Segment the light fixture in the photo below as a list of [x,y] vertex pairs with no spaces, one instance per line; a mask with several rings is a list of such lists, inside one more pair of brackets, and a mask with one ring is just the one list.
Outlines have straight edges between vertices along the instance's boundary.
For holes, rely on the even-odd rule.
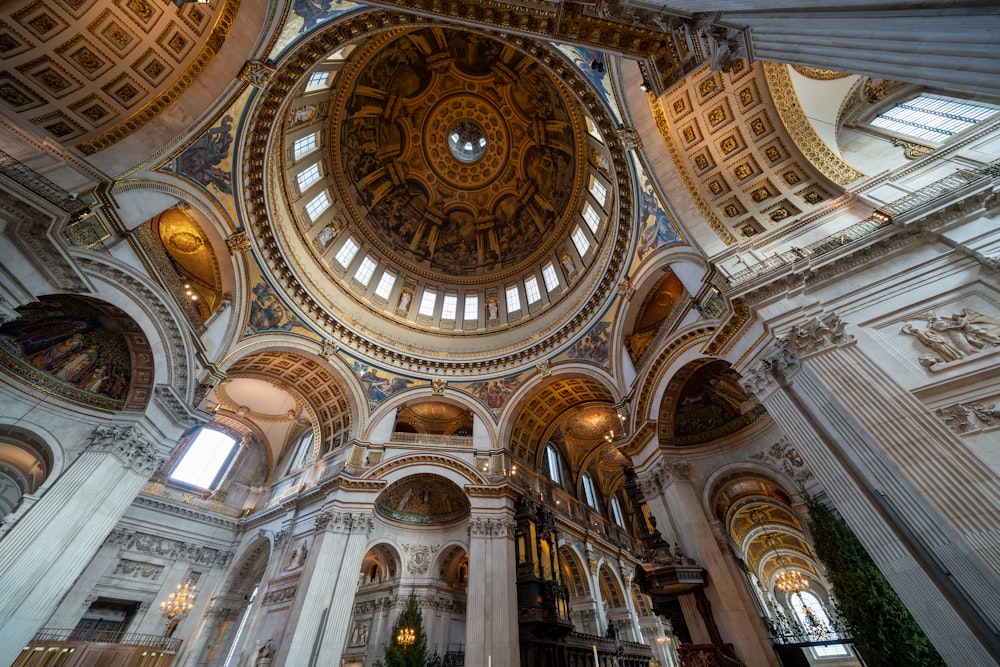
[[644,80],[641,84],[640,86],[640,90],[645,93],[649,93],[651,88],[648,82]]
[[796,570],[786,569],[781,572],[777,576],[775,582],[776,587],[787,594],[793,594],[808,589],[810,584],[809,580]]
[[409,627],[403,627],[399,629],[396,638],[397,644],[405,646],[413,645],[416,641],[416,629]]
[[196,598],[196,587],[190,578],[184,585],[178,584],[173,592],[170,593],[166,601],[160,603],[160,614],[172,620],[177,617],[183,618],[193,609]]

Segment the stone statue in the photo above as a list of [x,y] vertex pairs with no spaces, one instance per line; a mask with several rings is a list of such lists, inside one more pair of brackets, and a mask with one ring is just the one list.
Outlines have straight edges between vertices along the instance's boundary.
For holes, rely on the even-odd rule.
[[268,639],[264,644],[259,646],[254,663],[254,667],[271,667],[274,655],[272,640]]

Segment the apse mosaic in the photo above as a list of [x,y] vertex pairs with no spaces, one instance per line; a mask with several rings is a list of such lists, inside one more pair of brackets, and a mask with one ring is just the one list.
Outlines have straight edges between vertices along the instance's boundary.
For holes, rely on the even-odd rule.
[[712,362],[694,371],[684,385],[677,400],[673,418],[674,444],[680,446],[706,443],[737,432],[760,418],[766,412],[755,397],[747,393],[739,384],[740,375],[730,368],[727,362],[721,360]]
[[[50,298],[20,308],[21,317],[0,327],[0,359],[3,365],[36,384],[67,398],[99,407],[118,409],[124,407],[132,376],[132,363],[121,319],[111,318],[89,304],[69,297],[64,299]],[[128,333],[135,337],[140,331],[133,323]],[[149,353],[145,352],[145,359],[150,365]]]
[[389,487],[380,497],[376,504],[376,510],[385,517],[398,521],[416,524],[440,524],[455,521],[468,516],[470,509],[469,503],[463,491],[450,481],[434,475],[419,475],[402,480]]

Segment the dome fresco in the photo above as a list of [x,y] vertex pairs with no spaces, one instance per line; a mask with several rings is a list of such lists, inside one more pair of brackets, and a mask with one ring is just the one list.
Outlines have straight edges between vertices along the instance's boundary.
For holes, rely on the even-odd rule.
[[[263,245],[264,259],[297,288],[292,297],[339,341],[360,335],[392,356],[403,354],[437,366],[504,359],[508,369],[531,361],[580,330],[612,299],[623,264],[612,260],[632,241],[631,202],[619,196],[619,188],[631,183],[631,169],[601,94],[557,48],[500,35],[416,23],[342,42],[328,39],[296,46],[278,70],[280,80],[250,112],[263,137],[272,98],[284,121],[283,151],[268,150],[263,172],[274,174],[283,187],[266,186],[256,159],[247,159],[246,180],[261,182],[270,214],[254,223],[276,241]],[[293,91],[283,96],[287,79]]]

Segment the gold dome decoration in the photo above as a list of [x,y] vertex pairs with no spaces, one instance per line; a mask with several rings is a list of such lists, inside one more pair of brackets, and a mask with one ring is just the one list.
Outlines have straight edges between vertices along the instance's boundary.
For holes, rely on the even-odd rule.
[[815,80],[833,80],[851,76],[847,73],[838,71],[798,65],[792,65],[793,69],[804,77]]

